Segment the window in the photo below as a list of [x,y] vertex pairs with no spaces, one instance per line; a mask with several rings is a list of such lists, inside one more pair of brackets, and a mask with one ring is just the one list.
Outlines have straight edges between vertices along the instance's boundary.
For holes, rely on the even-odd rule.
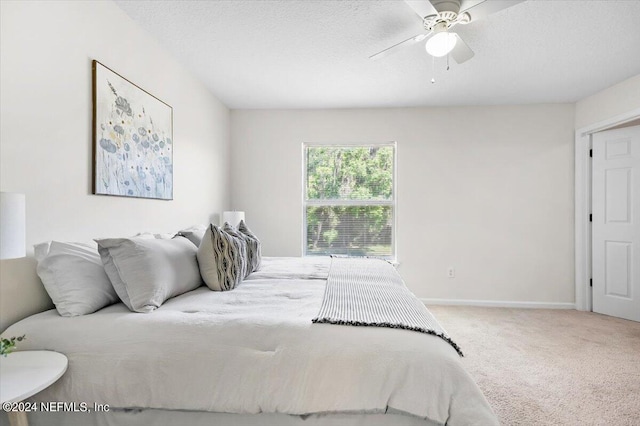
[[395,259],[395,143],[382,145],[362,145],[334,146],[304,145],[304,255],[323,255],[334,254],[356,256],[376,256]]

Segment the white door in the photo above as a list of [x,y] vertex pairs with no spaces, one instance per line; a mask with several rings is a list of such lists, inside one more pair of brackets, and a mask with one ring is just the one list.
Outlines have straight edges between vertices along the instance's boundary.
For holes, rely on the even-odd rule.
[[640,125],[593,134],[592,185],[592,267],[593,291],[593,311],[640,322]]

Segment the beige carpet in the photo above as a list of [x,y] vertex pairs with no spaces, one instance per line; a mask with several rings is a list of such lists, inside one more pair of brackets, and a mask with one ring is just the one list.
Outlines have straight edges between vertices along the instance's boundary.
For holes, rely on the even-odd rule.
[[592,313],[563,310],[514,309],[447,306],[428,306],[432,312],[465,353],[464,363],[484,393],[503,425],[640,425],[640,323],[615,318]]

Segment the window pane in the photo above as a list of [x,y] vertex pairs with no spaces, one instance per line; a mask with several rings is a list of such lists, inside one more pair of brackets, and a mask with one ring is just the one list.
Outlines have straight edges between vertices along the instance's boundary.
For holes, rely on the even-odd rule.
[[322,147],[316,146],[307,148],[307,182],[306,187],[307,199],[312,200],[324,199],[343,200],[391,200],[393,196],[393,146]]
[[393,210],[392,206],[307,206],[306,210],[307,228],[307,240],[306,255],[315,255],[342,254],[353,256],[392,256]]

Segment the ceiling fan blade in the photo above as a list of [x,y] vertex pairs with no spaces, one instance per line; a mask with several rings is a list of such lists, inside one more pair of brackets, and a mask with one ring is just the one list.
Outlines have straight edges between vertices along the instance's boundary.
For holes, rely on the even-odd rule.
[[432,15],[438,15],[437,11],[434,7],[429,0],[405,0],[405,3],[414,10],[414,11],[421,19],[427,16]]
[[451,33],[454,34],[457,40],[454,49],[449,53],[457,63],[460,64],[470,59],[474,56],[474,52],[471,49],[456,33]]
[[375,54],[370,56],[369,59],[376,60],[386,56],[392,53],[399,51],[401,47],[405,47],[421,41],[427,38],[431,33],[423,33],[425,34],[420,34],[405,40]]
[[489,15],[522,2],[525,0],[465,0],[461,5],[461,9],[460,13],[467,12],[470,14],[472,21],[484,19]]

